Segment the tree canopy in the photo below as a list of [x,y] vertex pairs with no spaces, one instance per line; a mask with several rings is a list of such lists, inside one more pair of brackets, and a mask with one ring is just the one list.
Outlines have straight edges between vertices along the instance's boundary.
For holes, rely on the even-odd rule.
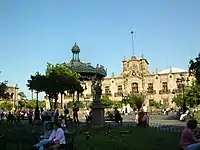
[[0,98],[5,98],[6,97],[7,85],[7,81],[3,81],[5,82],[0,82]]
[[184,99],[185,101],[187,106],[193,107],[199,105],[200,103],[200,83],[196,82],[198,81],[193,81],[191,85],[185,89],[184,94],[182,93],[180,93],[174,96],[176,97],[173,98],[173,102],[178,106],[183,106]]
[[135,109],[136,107],[138,110],[142,107],[142,103],[143,104],[145,99],[144,96],[143,96],[139,94],[129,94],[126,98],[126,100],[125,98],[126,103],[130,104],[131,107]]
[[101,98],[102,104],[103,104],[105,108],[109,108],[113,106],[114,104],[114,103],[111,99],[110,100],[108,96],[102,96],[102,100]]
[[32,75],[30,80],[28,80],[28,84],[26,85],[30,88],[28,89],[34,90],[39,93],[40,92],[44,92],[48,95],[51,105],[52,101],[50,100],[54,99],[55,100],[54,104],[54,109],[56,108],[56,104],[58,99],[58,95],[61,94],[62,94],[66,91],[73,93],[76,91],[76,92],[81,93],[83,92],[83,89],[78,79],[80,76],[80,75],[76,73],[71,71],[66,65],[62,64],[53,64],[47,63],[47,66],[45,74],[43,75],[39,73],[35,73],[37,74],[33,76]]
[[195,77],[197,82],[200,83],[200,52],[199,54],[194,60],[190,60],[189,64],[190,63],[189,71],[191,76],[192,73]]

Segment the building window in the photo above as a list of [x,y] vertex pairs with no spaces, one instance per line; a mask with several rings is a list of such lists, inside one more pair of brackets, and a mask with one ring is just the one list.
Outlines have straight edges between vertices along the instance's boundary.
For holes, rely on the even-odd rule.
[[105,94],[110,94],[110,87],[109,86],[105,86]]
[[138,83],[132,83],[132,93],[138,93]]
[[164,82],[162,83],[163,91],[167,91],[168,89],[168,87],[167,82]]
[[148,91],[147,89],[148,93],[153,93],[153,83],[148,83]]
[[123,85],[118,85],[118,89],[116,90],[118,90],[118,94],[122,94],[123,93],[122,86]]

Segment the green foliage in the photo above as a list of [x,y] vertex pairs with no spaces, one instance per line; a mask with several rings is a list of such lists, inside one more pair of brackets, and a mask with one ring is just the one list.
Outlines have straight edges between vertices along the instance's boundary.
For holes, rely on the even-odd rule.
[[[85,102],[77,101],[76,104],[77,104],[79,108],[85,108],[87,106],[83,103]],[[74,101],[73,103],[73,101],[69,101],[67,104],[67,108],[73,108]]]
[[83,89],[78,79],[80,76],[80,75],[76,73],[71,71],[65,64],[58,64],[54,65],[49,63],[47,63],[47,67],[45,75],[42,75],[38,73],[37,72],[35,76],[31,76],[31,80],[28,80],[28,82],[27,86],[28,86],[30,90],[34,90],[38,92],[45,92],[48,96],[51,104],[53,103],[52,99],[54,99],[55,100],[54,105],[54,109],[56,109],[56,104],[58,99],[58,95],[59,93],[63,93],[66,91],[73,93],[76,91],[79,93],[83,93]]
[[2,102],[4,103],[0,103],[0,108],[7,111],[11,111],[13,107],[13,104],[9,102]]
[[148,101],[150,102],[149,105],[156,108],[160,108],[162,106],[161,102],[158,102],[152,99]]
[[138,110],[142,107],[142,103],[143,104],[145,99],[144,96],[137,94],[129,94],[126,98],[126,102],[130,104],[130,105],[133,109],[137,108]]
[[122,108],[122,101],[114,101],[113,104],[114,102],[114,107],[121,108]]
[[[27,100],[24,107],[27,108],[35,108],[36,106],[36,101],[38,100]],[[45,101],[38,101],[39,107],[40,108],[45,108],[46,106],[46,105]]]
[[103,104],[105,108],[109,108],[113,106],[114,104],[112,100],[110,100],[108,96],[102,96],[102,100],[101,98],[102,104]]
[[176,104],[177,107],[181,106],[182,108],[183,104],[183,98],[187,99],[185,98],[187,97],[182,95],[184,94],[178,94],[176,95],[175,95],[172,101],[172,102]]
[[27,102],[23,100],[19,100],[18,103],[18,104],[20,108],[21,109],[25,107],[26,103]]
[[185,89],[184,94],[183,96],[183,93],[178,94],[173,98],[172,102],[173,102],[178,106],[183,106],[184,100],[185,100],[187,106],[193,107],[199,105],[200,103],[200,83],[199,83],[195,81],[193,81],[191,85]]
[[38,72],[37,71],[35,75],[31,75],[31,79],[29,81],[28,79],[28,84],[27,85],[30,90],[34,90],[38,93],[44,91],[45,87],[45,83],[46,79],[45,81],[46,77],[43,75],[42,75]]
[[3,81],[5,82],[0,82],[0,98],[4,98],[6,95],[7,85],[7,81]]
[[27,98],[25,94],[23,93],[25,92],[19,92],[18,95],[20,96],[21,100],[26,100]]
[[189,71],[191,75],[192,73],[195,77],[197,82],[200,83],[200,52],[199,54],[194,60],[190,60],[189,64],[190,63]]

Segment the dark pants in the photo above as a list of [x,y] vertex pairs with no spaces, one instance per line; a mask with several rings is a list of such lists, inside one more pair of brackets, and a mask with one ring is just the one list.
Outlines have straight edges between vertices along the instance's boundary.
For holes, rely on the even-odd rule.
[[79,126],[79,122],[78,115],[79,114],[75,113],[73,115],[74,124],[77,125],[78,124]]
[[32,116],[29,116],[29,124],[32,124]]

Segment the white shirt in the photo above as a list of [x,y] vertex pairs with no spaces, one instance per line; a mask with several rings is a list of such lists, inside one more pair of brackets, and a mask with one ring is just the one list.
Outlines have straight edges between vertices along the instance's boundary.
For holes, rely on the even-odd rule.
[[147,107],[145,106],[142,107],[143,112],[147,112]]
[[58,141],[60,145],[61,144],[66,144],[65,137],[63,129],[59,128],[54,132],[52,132],[49,138],[50,141],[54,141],[54,142]]
[[89,116],[90,115],[90,111],[88,110],[86,110],[85,113],[86,116]]

